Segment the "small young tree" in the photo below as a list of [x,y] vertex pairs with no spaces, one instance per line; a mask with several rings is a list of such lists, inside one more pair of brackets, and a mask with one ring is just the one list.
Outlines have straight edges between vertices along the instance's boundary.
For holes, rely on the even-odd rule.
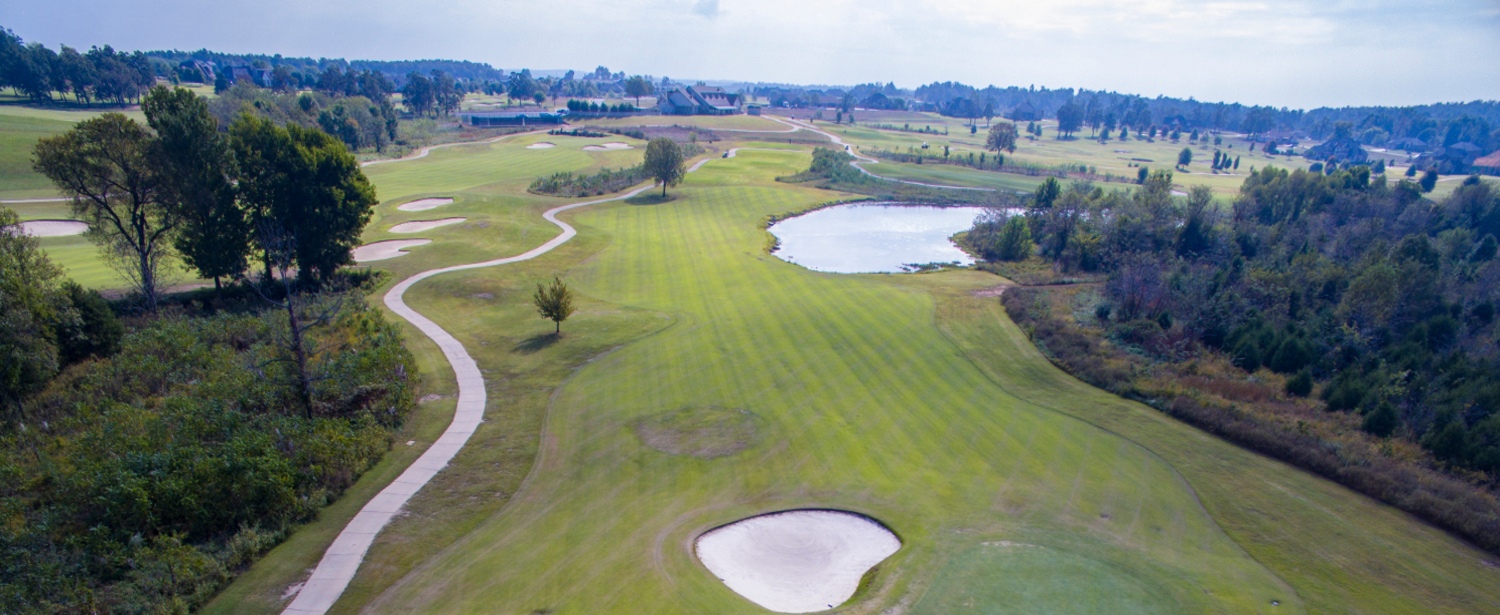
[[651,140],[648,144],[645,154],[643,165],[648,175],[660,182],[663,188],[663,198],[667,193],[667,188],[680,182],[685,174],[685,162],[681,149],[676,142],[669,138],[662,137]]
[[555,278],[548,287],[538,283],[533,300],[540,316],[554,321],[556,326],[555,333],[560,335],[560,323],[567,319],[576,309],[572,303],[571,291],[559,278]]
[[1179,154],[1177,164],[1182,167],[1185,167],[1191,164],[1193,156],[1191,148],[1184,148]]
[[1434,189],[1439,178],[1439,174],[1435,168],[1428,170],[1419,181],[1419,184],[1423,192],[1430,192]]

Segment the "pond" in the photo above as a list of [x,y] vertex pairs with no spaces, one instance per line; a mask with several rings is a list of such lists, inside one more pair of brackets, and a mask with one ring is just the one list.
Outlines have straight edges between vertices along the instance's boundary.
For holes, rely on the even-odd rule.
[[907,264],[949,263],[973,264],[974,260],[951,242],[951,235],[972,228],[973,220],[986,210],[981,207],[942,207],[887,203],[861,203],[825,208],[773,224],[768,230],[779,239],[780,245],[775,254],[784,260],[818,271],[840,273],[903,272]]

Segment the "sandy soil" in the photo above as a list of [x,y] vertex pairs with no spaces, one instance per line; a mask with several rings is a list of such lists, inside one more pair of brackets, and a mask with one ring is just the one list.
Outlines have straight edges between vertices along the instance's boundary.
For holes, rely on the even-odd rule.
[[359,246],[352,251],[353,259],[357,262],[368,262],[389,259],[408,254],[405,249],[430,243],[431,239],[413,239],[409,240],[388,240]]
[[87,230],[87,224],[79,221],[65,220],[35,220],[22,222],[20,225],[22,232],[33,237],[51,237],[81,235]]
[[545,142],[538,142],[526,146],[526,149],[546,149],[555,147],[555,143]]
[[420,232],[440,227],[464,222],[468,218],[458,217],[433,220],[413,221],[397,224],[390,228],[388,232],[397,233],[411,233]]
[[735,592],[769,610],[785,613],[807,613],[827,610],[842,604],[854,594],[864,573],[902,547],[898,538],[879,524],[859,515],[827,510],[801,510],[757,516],[712,530],[699,537],[696,547],[698,557],[709,570]]
[[449,198],[425,198],[406,203],[398,206],[397,209],[403,211],[421,211],[428,210],[445,205],[453,203],[455,199]]
[[610,142],[597,145],[589,145],[582,148],[585,151],[604,151],[619,150],[634,149],[631,145],[621,142]]

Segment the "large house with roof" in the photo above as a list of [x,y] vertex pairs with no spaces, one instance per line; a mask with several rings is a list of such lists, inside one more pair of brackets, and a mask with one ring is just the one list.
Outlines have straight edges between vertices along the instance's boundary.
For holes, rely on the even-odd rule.
[[667,91],[658,98],[658,108],[663,115],[730,115],[743,113],[745,101],[742,95],[725,91],[721,88],[708,86],[691,86],[684,88],[675,88]]

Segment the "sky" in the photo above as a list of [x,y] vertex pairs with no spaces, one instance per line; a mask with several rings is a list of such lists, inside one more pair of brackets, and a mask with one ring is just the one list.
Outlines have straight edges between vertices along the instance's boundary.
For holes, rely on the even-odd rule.
[[910,88],[940,80],[976,85],[1068,87],[1295,108],[1414,104],[1500,99],[1500,0],[1220,0],[558,0],[547,2],[508,0],[410,0],[205,2],[201,0],[9,0],[0,5],[0,24],[29,42],[78,47],[109,44],[124,50],[178,49],[373,60],[454,59],[489,63],[498,68],[593,70],[595,66],[677,80],[716,79],[779,83],[845,85],[876,82]]

